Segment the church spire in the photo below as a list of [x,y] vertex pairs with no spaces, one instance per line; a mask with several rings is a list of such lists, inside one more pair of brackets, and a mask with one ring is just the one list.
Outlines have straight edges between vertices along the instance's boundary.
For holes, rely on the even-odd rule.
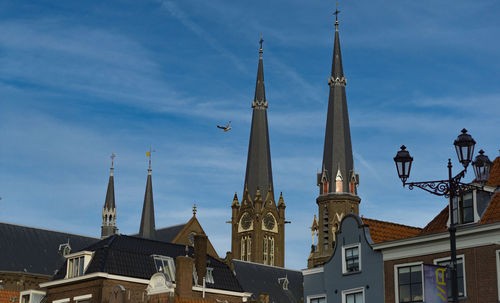
[[150,151],[145,154],[149,159],[149,163],[147,180],[145,193],[140,226],[139,236],[145,238],[151,239],[155,239],[155,226],[154,207],[152,186],[151,165],[151,153],[155,151],[150,147]]
[[254,199],[258,188],[260,189],[262,196],[266,197],[269,189],[273,195],[273,187],[271,161],[268,129],[267,112],[268,103],[265,96],[263,61],[263,40],[261,35],[260,43],[259,56],[255,95],[252,105],[253,111],[246,171],[245,182],[245,188],[247,188],[252,199]]
[[104,204],[102,212],[101,238],[105,238],[111,235],[118,233],[118,229],[116,227],[116,218],[117,212],[115,203],[114,186],[114,161],[115,155],[113,152],[110,157],[112,160],[107,190]]
[[324,146],[323,163],[323,170],[322,174],[327,176],[328,187],[320,183],[320,194],[327,194],[335,190],[339,189],[336,185],[335,175],[339,171],[343,177],[341,191],[347,193],[350,191],[349,185],[350,177],[353,173],[353,159],[346,94],[345,87],[347,82],[344,76],[342,62],[339,32],[338,27],[339,23],[337,18],[339,12],[337,9],[334,14],[336,15],[331,77],[327,80],[330,87]]

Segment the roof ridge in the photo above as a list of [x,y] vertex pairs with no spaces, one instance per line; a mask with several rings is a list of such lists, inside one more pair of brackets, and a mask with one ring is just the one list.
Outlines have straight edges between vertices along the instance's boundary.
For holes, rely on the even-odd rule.
[[[361,217],[361,220],[365,220],[366,219],[368,220],[391,224],[394,225],[407,227],[409,228],[422,230],[424,228],[412,226],[398,223],[388,221],[373,219]],[[365,223],[364,221],[363,223]]]
[[15,226],[33,229],[52,232],[63,234],[67,234],[76,236],[89,238],[98,240],[101,238],[96,237],[83,235],[74,233],[60,231],[37,227],[30,226],[18,224],[6,222],[0,222],[0,224],[10,225]]
[[249,261],[245,261],[237,259],[233,259],[233,261],[236,261],[242,263],[246,263],[251,264],[268,267],[285,270],[289,271],[302,272],[301,270],[291,269],[283,267],[276,266],[265,264],[258,263]]
[[166,229],[180,226],[185,225],[188,223],[186,222],[187,223],[182,223],[174,225],[168,226],[161,228],[155,230],[157,231]]

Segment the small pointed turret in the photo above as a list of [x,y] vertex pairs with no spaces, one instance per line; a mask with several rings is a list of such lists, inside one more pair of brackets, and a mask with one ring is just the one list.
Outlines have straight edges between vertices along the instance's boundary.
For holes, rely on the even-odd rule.
[[139,236],[143,238],[151,239],[155,239],[156,234],[155,225],[154,206],[152,184],[152,180],[151,171],[152,173],[151,164],[151,155],[152,149],[146,154],[149,158],[149,164],[147,180],[145,193],[143,206],[140,227]]
[[[335,20],[335,33],[331,75],[328,81],[330,88],[325,137],[323,160],[323,166],[329,176],[333,176],[337,164],[342,176],[346,176],[342,182],[342,192],[349,193],[349,177],[353,172],[353,159],[346,94],[345,86],[346,82],[343,71],[340,42],[338,27],[339,21]],[[324,192],[325,186],[320,190],[320,194],[327,194],[337,188],[335,183],[338,181],[331,179],[329,181],[328,192]],[[336,16],[338,15],[338,11],[336,11]]]
[[101,238],[105,238],[111,235],[119,233],[116,225],[116,218],[117,212],[115,203],[114,186],[114,161],[115,155],[113,152],[111,156],[112,164],[110,170],[110,174],[108,184],[105,201],[102,212]]
[[236,191],[233,198],[233,201],[231,206],[232,208],[239,207],[239,203]]
[[268,103],[265,94],[263,64],[263,51],[262,47],[263,39],[260,40],[259,59],[255,95],[252,105],[253,111],[246,171],[245,181],[245,185],[248,189],[250,197],[254,199],[256,194],[257,188],[263,189],[261,193],[265,198],[270,187],[272,192],[273,185],[270,150],[267,113]]

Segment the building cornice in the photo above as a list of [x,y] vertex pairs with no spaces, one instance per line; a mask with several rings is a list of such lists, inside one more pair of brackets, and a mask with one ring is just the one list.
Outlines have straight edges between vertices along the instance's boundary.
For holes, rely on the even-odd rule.
[[63,279],[52,281],[41,283],[39,284],[40,288],[44,288],[68,284],[87,280],[99,278],[118,280],[143,284],[149,284],[149,279],[143,279],[124,276],[100,272],[95,273],[88,274],[81,276],[67,279]]
[[308,269],[304,269],[303,268],[302,273],[304,276],[307,275],[315,274],[324,272],[324,267],[322,266],[318,267],[316,267]]
[[192,289],[194,291],[198,291],[208,293],[222,294],[225,295],[242,297],[247,298],[251,296],[252,294],[253,293],[245,292],[239,292],[224,290],[209,288],[204,288],[200,286],[193,286]]

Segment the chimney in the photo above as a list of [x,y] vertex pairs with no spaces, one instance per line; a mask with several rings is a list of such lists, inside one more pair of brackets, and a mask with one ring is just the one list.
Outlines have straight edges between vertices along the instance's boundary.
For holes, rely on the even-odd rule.
[[269,303],[269,294],[264,293],[260,293],[258,298],[258,302],[261,303]]
[[175,293],[176,297],[187,298],[191,297],[193,280],[193,259],[189,257],[182,256],[178,256],[175,261],[176,265],[176,269],[175,280],[176,284]]
[[206,274],[207,250],[207,236],[202,234],[196,234],[194,237],[194,262],[198,278],[197,280],[199,285],[203,285],[203,277],[204,279]]

